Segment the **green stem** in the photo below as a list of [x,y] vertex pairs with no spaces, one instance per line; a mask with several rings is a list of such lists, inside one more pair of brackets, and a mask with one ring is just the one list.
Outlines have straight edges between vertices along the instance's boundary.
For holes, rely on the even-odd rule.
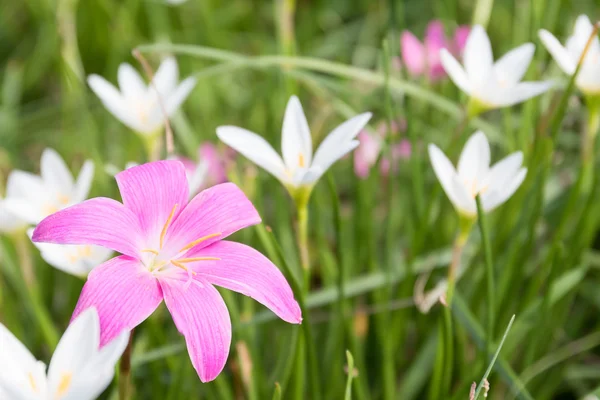
[[487,296],[488,326],[487,336],[488,340],[488,348],[490,352],[494,338],[495,304],[495,288],[494,269],[493,265],[492,254],[486,215],[483,209],[480,194],[476,196],[477,211],[480,231],[483,244],[486,268]]
[[131,359],[133,343],[134,330],[132,330],[130,334],[129,341],[125,350],[121,358],[119,369],[118,392],[119,390],[119,400],[127,400],[131,399],[131,384],[130,380],[131,374]]

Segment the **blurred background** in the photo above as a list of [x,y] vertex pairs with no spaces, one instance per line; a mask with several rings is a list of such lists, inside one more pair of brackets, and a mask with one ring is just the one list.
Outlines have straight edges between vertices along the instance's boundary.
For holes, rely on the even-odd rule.
[[[347,377],[344,349],[351,349],[356,361],[355,397],[359,399],[426,399],[435,359],[439,305],[426,315],[416,310],[412,293],[419,273],[433,270],[427,289],[445,274],[457,220],[432,173],[425,149],[428,142],[447,149],[463,118],[465,98],[447,77],[437,81],[411,76],[399,65],[401,31],[408,30],[421,39],[430,20],[440,20],[450,35],[459,25],[486,24],[496,58],[525,41],[536,42],[535,58],[527,74],[527,79],[556,78],[557,89],[524,104],[487,114],[472,123],[460,140],[482,127],[494,145],[492,156],[494,161],[517,149],[529,155],[537,131],[543,130],[551,107],[568,81],[536,38],[538,29],[547,29],[564,42],[579,14],[586,14],[595,22],[600,5],[596,0],[411,0],[407,1],[347,0],[190,0],[177,4],[159,0],[0,0],[0,195],[11,169],[39,172],[40,153],[48,146],[58,151],[76,173],[87,158],[97,166],[90,196],[119,197],[109,166],[122,170],[127,162],[148,160],[142,139],[107,112],[85,81],[93,72],[116,84],[118,65],[126,61],[144,73],[131,51],[140,45],[163,44],[142,51],[154,71],[169,52],[169,43],[202,46],[197,55],[176,54],[181,78],[194,75],[199,82],[172,121],[177,153],[196,160],[198,147],[207,141],[217,144],[216,126],[237,125],[262,134],[278,150],[284,109],[289,96],[297,93],[302,101],[316,144],[335,126],[359,112],[374,112],[368,131],[385,130],[387,118],[400,125],[393,141],[411,138],[412,153],[393,162],[394,174],[383,174],[375,167],[368,178],[355,177],[351,156],[339,162],[317,186],[310,204],[310,240],[315,274],[309,299],[316,335],[321,383],[325,399],[342,399]],[[590,247],[599,222],[589,217],[585,238],[577,235],[583,228],[575,223],[569,225],[556,271],[546,261],[545,255],[578,165],[579,132],[586,121],[583,99],[574,92],[559,136],[540,220],[530,200],[536,176],[489,219],[498,276],[510,269],[511,275],[500,279],[497,337],[501,337],[512,314],[518,317],[491,378],[491,398],[552,399],[577,399],[600,390],[599,325],[598,253]],[[230,293],[225,300],[240,312],[233,313],[234,339],[228,367],[214,383],[200,384],[178,334],[164,309],[145,322],[136,334],[133,380],[137,399],[268,399],[278,381],[284,389],[282,398],[311,398],[304,388],[306,380],[292,362],[299,329],[277,320],[254,301]],[[84,281],[49,267],[28,242],[36,279],[27,289],[21,281],[18,240],[4,235],[0,264],[1,307],[5,325],[39,358],[48,360],[51,352],[38,328],[40,312],[60,333],[66,327]],[[464,254],[471,271],[459,285],[460,301],[455,382],[450,399],[468,399],[471,382],[480,380],[488,364],[482,354],[484,311],[483,257],[477,232]],[[240,156],[228,163],[229,177],[244,189],[279,240],[290,263],[298,269],[294,230],[294,206],[281,184]],[[245,61],[235,65],[225,58],[233,56],[283,55],[335,62],[330,71],[289,66],[284,61],[257,66]],[[342,262],[346,270],[347,313],[338,320],[335,288]],[[256,231],[247,230],[236,237],[270,255]],[[383,86],[384,78],[412,84],[418,89],[407,94],[401,86]],[[379,77],[377,82],[359,78],[362,72]],[[222,60],[207,48],[226,50]],[[102,398],[117,398],[112,386]],[[356,67],[345,74],[343,65]]]

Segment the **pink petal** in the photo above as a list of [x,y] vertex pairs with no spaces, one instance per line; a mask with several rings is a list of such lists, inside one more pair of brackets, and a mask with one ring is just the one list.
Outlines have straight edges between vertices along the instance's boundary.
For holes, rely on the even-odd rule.
[[100,320],[101,334],[100,342],[101,346],[109,342],[125,330],[131,330],[151,315],[161,302],[163,298],[162,290],[157,280],[143,265],[139,260],[125,256],[118,256],[94,268],[90,274],[83,288],[73,315],[72,320],[88,308],[93,306],[97,309]]
[[401,36],[401,54],[403,62],[411,75],[416,76],[420,75],[424,72],[425,64],[425,52],[424,47],[420,41],[411,33],[407,31],[404,31]]
[[300,308],[288,283],[278,268],[267,258],[259,252],[252,248],[243,244],[227,241],[220,241],[202,249],[194,256],[218,257],[219,261],[200,261],[190,265],[196,273],[210,283],[241,293],[254,299],[267,307],[283,320],[292,323],[300,323],[302,319]]
[[194,161],[188,158],[181,156],[180,156],[173,158],[176,160],[180,162],[184,165],[185,170],[188,175],[192,175],[195,172],[197,165]]
[[124,204],[128,208],[138,217],[141,228],[149,240],[145,245],[149,247],[156,247],[162,230],[175,206],[174,220],[185,206],[189,195],[189,188],[183,164],[175,160],[168,160],[148,163],[127,169],[115,175]]
[[209,235],[217,235],[203,241],[192,248],[192,251],[205,247],[214,242],[224,238],[241,229],[261,222],[260,216],[250,201],[240,189],[234,183],[224,183],[205,190],[194,197],[171,226],[167,233],[166,243],[168,243],[167,251],[174,255],[192,242]]
[[161,279],[161,285],[164,295],[165,302],[179,331],[184,335],[191,361],[201,380],[207,382],[215,379],[223,369],[228,357],[231,340],[231,323],[226,305],[218,291],[209,282],[194,280],[188,285],[184,282],[171,279]]
[[76,244],[99,245],[133,257],[138,257],[139,244],[142,239],[142,235],[138,220],[134,214],[122,204],[114,200],[106,198],[94,198],[64,209],[47,217],[38,224],[33,233],[32,240],[36,242],[42,242],[62,244]]
[[215,145],[209,142],[208,142],[201,145],[198,150],[199,154],[199,160],[208,162],[208,169],[209,179],[216,184],[227,182],[227,176],[224,163]]
[[441,63],[440,50],[448,47],[445,36],[443,24],[439,20],[435,20],[429,23],[424,41],[427,54],[427,61],[430,78],[434,80],[445,76],[445,71]]
[[365,131],[361,131],[358,136],[360,143],[354,154],[354,169],[357,176],[364,179],[364,178],[368,177],[370,168],[375,164],[381,150],[381,142],[380,138],[374,136]]
[[456,30],[454,36],[454,42],[456,54],[460,56],[463,52],[465,45],[471,29],[470,26],[464,25],[460,25]]

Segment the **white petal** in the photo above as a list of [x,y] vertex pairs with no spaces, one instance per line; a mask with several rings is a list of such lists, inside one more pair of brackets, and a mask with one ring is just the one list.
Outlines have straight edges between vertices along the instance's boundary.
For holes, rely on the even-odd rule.
[[485,211],[490,211],[494,209],[509,199],[520,186],[524,180],[526,176],[527,172],[527,168],[521,168],[513,177],[501,191],[490,192],[486,192],[482,197],[483,207]]
[[512,178],[516,175],[517,171],[521,168],[523,160],[523,155],[521,151],[510,154],[492,166],[487,177],[484,182],[490,191],[498,191],[503,190]]
[[428,151],[430,159],[434,172],[446,194],[455,207],[459,209],[468,209],[468,196],[465,195],[465,189],[461,183],[454,167],[442,151],[435,144],[429,144]]
[[526,43],[508,52],[496,62],[494,66],[495,74],[501,85],[511,86],[521,80],[527,71],[535,50],[535,45],[531,43]]
[[120,90],[125,100],[129,102],[135,102],[139,101],[145,97],[147,93],[147,87],[140,75],[129,63],[123,63],[119,65],[118,72],[118,81]]
[[77,203],[81,202],[86,199],[89,193],[94,176],[94,163],[90,160],[86,160],[83,165],[80,171],[75,184],[75,188],[72,199],[73,203]]
[[489,75],[493,65],[493,58],[491,46],[489,38],[483,27],[479,25],[475,25],[471,31],[466,42],[463,59],[466,73],[471,83],[476,86],[483,85]]
[[6,198],[3,203],[6,210],[21,219],[29,223],[36,224],[48,215],[47,208],[49,211],[51,207],[55,207],[53,203],[55,201],[53,193],[49,193],[43,182],[41,177],[24,171],[17,170],[13,170],[8,178]]
[[444,69],[450,77],[455,84],[463,91],[468,94],[471,94],[472,89],[470,84],[469,79],[463,68],[455,58],[450,54],[448,50],[442,49],[440,52],[440,59]]
[[258,135],[245,129],[233,126],[222,126],[217,128],[217,135],[221,141],[234,149],[259,166],[266,170],[282,182],[290,182],[292,175],[288,175],[282,159],[265,139]]
[[43,152],[41,158],[41,167],[40,165],[42,179],[47,187],[63,196],[70,197],[74,187],[73,177],[65,162],[55,150],[47,148]]
[[476,131],[467,141],[461,153],[457,168],[459,177],[467,186],[474,185],[472,189],[473,193],[478,184],[482,182],[489,173],[490,161],[490,149],[488,141],[484,133],[480,131]]
[[129,107],[132,106],[127,103],[119,91],[111,84],[103,78],[97,75],[92,75],[88,77],[88,84],[90,87],[99,98],[107,110],[123,123],[133,130],[140,131],[143,129],[143,125],[136,117],[137,113]]
[[[368,122],[373,114],[369,112],[358,115],[346,121],[338,126],[330,133],[326,137],[319,146],[315,154],[312,165],[320,167],[325,172],[331,165],[331,164],[355,147],[348,148],[348,143],[353,142],[356,137]],[[338,156],[339,152],[344,152],[344,154]]]
[[545,30],[539,30],[539,37],[542,42],[559,66],[566,74],[572,75],[576,68],[577,60],[573,59],[568,52],[553,35],[549,32]]
[[159,93],[164,97],[168,97],[176,88],[179,77],[178,65],[174,57],[169,57],[162,61],[157,71],[154,75],[154,83]]
[[176,89],[171,94],[166,101],[165,107],[167,113],[169,117],[177,110],[189,95],[192,90],[195,86],[197,81],[195,77],[188,77],[178,85]]
[[575,23],[574,32],[574,38],[580,45],[583,50],[593,30],[593,26],[590,20],[587,16],[582,14],[578,16]]
[[0,233],[12,233],[24,228],[26,226],[26,222],[8,210],[4,204],[4,200],[0,198]]
[[326,147],[325,149],[331,152],[327,152],[323,151],[319,153],[319,158],[315,157],[313,164],[307,173],[302,179],[302,184],[311,184],[317,181],[331,166],[334,163],[356,148],[361,143],[357,140],[350,140],[352,141],[340,143],[337,147]]
[[292,96],[287,104],[284,117],[282,129],[282,153],[284,162],[289,170],[293,170],[297,168],[306,168],[311,165],[312,159],[312,141],[309,127],[299,99],[295,96]]
[[502,99],[498,101],[497,106],[509,106],[520,103],[531,98],[539,95],[549,90],[555,83],[551,81],[545,81],[541,82],[525,82],[519,83],[511,89],[502,93],[505,95]]
[[37,361],[28,350],[4,325],[0,324],[0,387],[4,393],[8,395],[7,399],[24,400],[31,400],[36,399],[34,388],[31,382],[32,378],[36,389],[41,390],[45,384],[45,366]]

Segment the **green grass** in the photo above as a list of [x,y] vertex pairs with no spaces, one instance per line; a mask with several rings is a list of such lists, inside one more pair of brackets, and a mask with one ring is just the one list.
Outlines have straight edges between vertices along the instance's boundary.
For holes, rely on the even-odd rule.
[[[468,399],[471,383],[481,381],[513,315],[515,319],[489,375],[490,399],[569,399],[600,392],[598,352],[600,255],[597,250],[600,207],[597,166],[591,165],[592,184],[583,177],[578,136],[586,129],[586,104],[576,90],[564,99],[564,113],[555,110],[568,83],[537,38],[537,30],[544,27],[564,40],[578,14],[587,13],[592,20],[599,17],[594,0],[468,1],[455,0],[391,1],[191,0],[175,8],[158,0],[7,0],[0,2],[0,185],[13,168],[39,172],[39,156],[45,147],[55,148],[76,172],[88,157],[97,165],[91,196],[118,197],[117,186],[102,166],[146,161],[143,141],[111,116],[85,84],[85,76],[95,72],[115,83],[118,64],[128,62],[142,70],[130,52],[139,47],[154,69],[164,54],[176,53],[182,77],[195,74],[199,83],[172,122],[177,153],[193,157],[202,141],[217,142],[215,127],[226,124],[239,125],[262,134],[278,149],[284,108],[290,94],[300,95],[316,143],[344,119],[363,111],[373,111],[370,130],[382,121],[406,119],[409,129],[402,133],[416,144],[410,160],[401,161],[392,179],[381,177],[375,168],[365,181],[354,176],[351,157],[336,163],[315,187],[309,204],[308,237],[312,269],[311,288],[303,300],[305,327],[286,324],[249,298],[222,291],[231,312],[234,337],[228,364],[218,380],[202,385],[192,367],[183,342],[163,306],[136,330],[132,373],[135,399],[318,399]],[[399,55],[399,32],[409,28],[420,38],[429,20],[439,17],[447,28],[488,19],[486,7],[492,7],[488,27],[496,58],[525,41],[538,45],[527,79],[557,78],[557,88],[524,104],[487,113],[472,121],[459,137],[460,144],[478,127],[492,140],[494,162],[514,150],[524,151],[529,174],[517,193],[472,230],[461,260],[467,269],[457,284],[452,307],[452,376],[439,396],[430,397],[436,382],[444,308],[439,305],[422,315],[412,302],[416,278],[431,271],[427,290],[446,275],[458,218],[434,176],[425,148],[431,142],[448,152],[463,120],[466,99],[449,80],[436,84],[411,79],[382,67],[385,60]],[[0,320],[41,360],[49,361],[53,347],[67,325],[84,282],[47,266],[26,237],[0,236]],[[297,297],[301,291],[301,269],[295,229],[295,205],[279,182],[239,156],[230,174],[254,202],[271,234],[263,226],[238,233],[235,238],[259,249],[297,281]],[[31,254],[36,284],[27,286],[22,277],[23,256]],[[116,379],[101,398],[116,398]],[[494,294],[491,311],[488,293],[492,286]]]

